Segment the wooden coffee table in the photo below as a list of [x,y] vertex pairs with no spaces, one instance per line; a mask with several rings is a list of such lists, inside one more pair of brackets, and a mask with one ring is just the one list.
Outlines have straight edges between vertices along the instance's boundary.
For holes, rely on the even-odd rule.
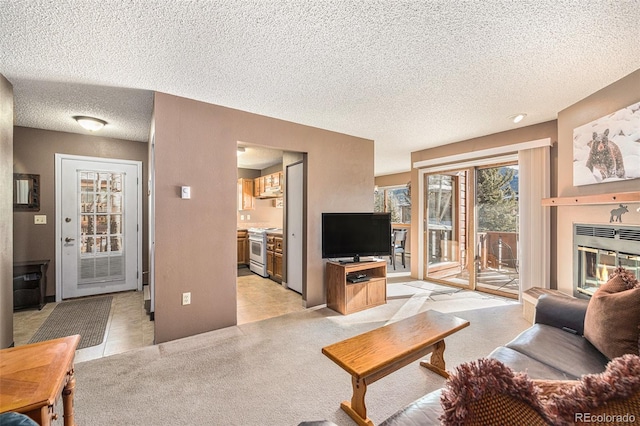
[[350,402],[342,401],[341,408],[360,425],[373,426],[372,421],[367,418],[366,407],[364,399],[368,385],[409,364],[431,353],[430,361],[421,361],[422,366],[428,368],[446,378],[449,376],[445,368],[444,353],[445,347],[444,338],[468,326],[469,322],[451,315],[430,310],[322,348],[322,353],[352,375],[353,394]]
[[0,413],[12,411],[26,414],[41,425],[50,425],[52,420],[56,418],[53,408],[58,397],[62,395],[63,404],[64,426],[74,426],[73,401],[75,385],[74,367],[73,363],[76,349],[80,340],[79,334],[62,338],[0,350]]

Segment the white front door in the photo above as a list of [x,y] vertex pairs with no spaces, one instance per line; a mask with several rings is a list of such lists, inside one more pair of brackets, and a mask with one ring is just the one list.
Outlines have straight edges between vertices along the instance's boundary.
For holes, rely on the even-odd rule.
[[129,290],[140,290],[139,264],[141,255],[140,223],[141,219],[141,191],[139,182],[141,177],[141,162],[56,155],[56,194],[58,251],[57,300]]

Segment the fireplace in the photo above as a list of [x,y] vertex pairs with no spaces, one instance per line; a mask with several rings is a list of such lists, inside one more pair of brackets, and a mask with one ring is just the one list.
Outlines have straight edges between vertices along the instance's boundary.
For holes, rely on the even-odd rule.
[[638,276],[640,271],[640,226],[618,224],[614,225],[600,225],[574,224],[574,296],[588,298],[603,284],[607,281],[617,266],[621,266]]

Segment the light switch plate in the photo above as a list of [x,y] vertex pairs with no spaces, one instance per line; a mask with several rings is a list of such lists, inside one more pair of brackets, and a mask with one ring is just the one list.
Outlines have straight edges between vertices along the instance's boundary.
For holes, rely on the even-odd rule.
[[189,199],[191,198],[190,189],[191,189],[190,186],[182,186],[181,189],[181,198],[184,199]]
[[47,222],[47,216],[45,215],[34,215],[34,224],[46,224]]

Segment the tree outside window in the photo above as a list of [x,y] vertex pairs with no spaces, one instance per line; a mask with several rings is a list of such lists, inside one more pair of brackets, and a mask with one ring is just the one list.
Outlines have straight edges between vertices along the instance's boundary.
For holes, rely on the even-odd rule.
[[391,223],[402,223],[409,224],[411,221],[411,198],[409,185],[405,186],[380,188],[374,192],[374,212],[391,212]]
[[489,231],[518,232],[518,170],[517,166],[503,166],[482,169],[478,169],[477,176],[478,229],[481,232]]

